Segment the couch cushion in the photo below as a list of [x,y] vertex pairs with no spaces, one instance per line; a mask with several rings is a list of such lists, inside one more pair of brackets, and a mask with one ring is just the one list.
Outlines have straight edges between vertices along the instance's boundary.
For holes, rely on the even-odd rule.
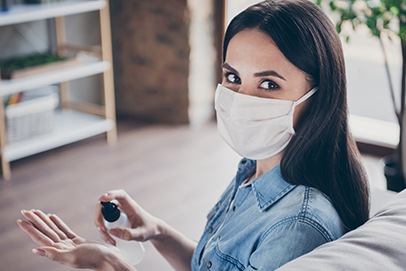
[[346,234],[337,240],[323,245],[317,248],[311,252],[296,259],[290,262],[278,269],[280,271],[287,271],[298,270],[303,271],[310,270],[314,271],[321,270],[327,270],[331,271],[340,270],[386,270],[397,271],[406,270],[406,189],[393,198],[390,203],[377,212],[370,220],[360,227]]

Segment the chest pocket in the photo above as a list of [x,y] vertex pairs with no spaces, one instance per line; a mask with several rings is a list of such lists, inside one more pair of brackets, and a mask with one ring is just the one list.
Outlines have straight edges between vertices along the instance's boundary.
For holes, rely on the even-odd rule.
[[194,259],[197,261],[196,264],[201,265],[202,257],[208,241],[218,229],[222,223],[226,214],[227,204],[228,200],[225,198],[217,203],[210,211],[207,216],[207,222],[205,227],[204,232],[197,247],[195,252],[198,257]]
[[215,246],[204,254],[203,258],[200,264],[200,271],[242,271],[246,269],[240,262],[226,254],[223,253],[219,248],[218,244],[215,244]]

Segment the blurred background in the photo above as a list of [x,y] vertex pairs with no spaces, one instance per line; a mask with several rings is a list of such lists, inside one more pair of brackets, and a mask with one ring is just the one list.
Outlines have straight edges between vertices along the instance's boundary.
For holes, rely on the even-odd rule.
[[[38,209],[57,214],[78,234],[86,238],[101,241],[93,224],[93,217],[99,196],[112,189],[124,189],[151,213],[163,219],[192,238],[198,240],[205,224],[205,216],[233,177],[240,158],[217,136],[213,105],[215,88],[220,79],[222,36],[231,18],[250,5],[261,1],[245,0],[172,0],[140,0],[13,1],[2,1],[0,16],[0,67],[2,74],[0,85],[0,143],[2,159],[2,176],[0,180],[0,259],[2,270],[75,270],[36,256],[30,252],[35,246],[16,224],[22,209]],[[384,173],[385,157],[392,155],[398,150],[400,128],[393,104],[387,72],[391,73],[392,91],[399,102],[401,94],[402,62],[401,39],[395,35],[373,36],[368,27],[362,25],[356,29],[348,28],[341,32],[348,78],[348,96],[351,129],[357,141],[370,181],[372,191],[387,191],[387,183]],[[33,62],[26,57],[45,53],[64,57],[57,65],[38,69],[24,66],[21,73],[13,69],[4,74],[10,63]],[[139,270],[173,270],[157,253],[148,242],[144,261],[138,266]],[[394,194],[390,193],[379,197],[379,202],[372,202],[374,212]],[[335,23],[339,17],[326,5],[326,11]],[[67,118],[73,111],[76,118]]]

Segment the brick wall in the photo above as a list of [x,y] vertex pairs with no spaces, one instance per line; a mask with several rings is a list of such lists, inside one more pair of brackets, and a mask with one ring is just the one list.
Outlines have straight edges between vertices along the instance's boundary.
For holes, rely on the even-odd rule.
[[175,124],[188,123],[188,94],[189,54],[190,50],[188,37],[189,23],[187,4],[187,0],[126,0],[114,0],[109,2],[111,7],[114,66],[115,72],[116,107],[118,116],[129,116],[135,119],[146,121]]

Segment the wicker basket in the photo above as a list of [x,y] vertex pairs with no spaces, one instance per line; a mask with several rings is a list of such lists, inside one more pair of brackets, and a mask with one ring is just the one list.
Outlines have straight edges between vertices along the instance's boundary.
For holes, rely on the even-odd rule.
[[20,103],[7,106],[5,111],[7,127],[7,139],[8,143],[19,141],[52,132],[55,125],[55,121],[54,117],[55,113],[55,108],[58,106],[59,100],[55,87],[50,86],[42,89],[34,90],[24,93],[23,98]]

